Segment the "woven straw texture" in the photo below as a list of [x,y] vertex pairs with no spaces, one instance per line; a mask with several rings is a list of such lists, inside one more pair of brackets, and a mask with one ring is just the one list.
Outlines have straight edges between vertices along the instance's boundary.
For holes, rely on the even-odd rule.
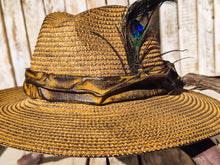
[[[126,70],[129,74],[130,71],[127,63],[125,51],[118,32],[114,24],[119,26],[122,21],[122,16],[125,11],[125,7],[117,6],[108,6],[90,10],[74,16],[66,13],[55,13],[47,16],[42,26],[31,63],[31,69],[36,71],[49,73],[70,75],[77,76],[94,76],[98,77],[107,76],[115,76],[124,75],[124,71],[122,68],[121,62],[107,42],[91,32],[97,32],[108,40],[116,50],[122,59]],[[152,39],[149,49],[153,47],[143,63],[149,68],[153,66],[159,70],[163,69],[163,62],[160,56],[159,45],[157,41],[153,36],[148,36]],[[147,41],[145,45],[148,45]],[[144,50],[145,46],[142,47]]]
[[[0,144],[25,150],[50,154],[87,157],[93,157],[127,155],[170,148],[187,144],[212,136],[220,132],[220,103],[216,100],[198,93],[188,91],[184,91],[180,94],[169,94],[142,99],[129,101],[125,101],[103,105],[97,105],[68,102],[51,102],[41,99],[33,99],[25,95],[21,87],[20,87],[0,91]],[[90,10],[75,16],[64,13],[55,13],[47,16],[42,26],[34,54],[31,63],[31,70],[37,72],[52,73],[53,75],[74,76],[104,77],[111,76],[123,76],[125,73],[118,57],[107,42],[91,32],[95,32],[105,37],[107,41],[111,43],[122,59],[128,74],[130,73],[129,67],[127,62],[124,48],[115,25],[119,27],[125,7],[109,6]],[[148,39],[142,48],[142,52],[149,43],[151,48],[143,62],[143,66],[149,69],[150,74],[163,73],[165,64],[160,55],[159,46],[155,36],[148,36]]]
[[218,133],[220,128],[219,122],[220,114],[219,112],[220,106],[219,102],[206,96],[193,92],[185,92],[180,95],[158,96],[149,99],[111,104],[104,106],[96,106],[79,104],[63,103],[49,103],[41,100],[31,100],[22,94],[22,88],[6,90],[0,94],[1,108],[0,143],[4,145],[32,151],[61,155],[84,156],[96,157],[103,156],[109,156],[126,155],[169,148],[186,144],[200,140]]

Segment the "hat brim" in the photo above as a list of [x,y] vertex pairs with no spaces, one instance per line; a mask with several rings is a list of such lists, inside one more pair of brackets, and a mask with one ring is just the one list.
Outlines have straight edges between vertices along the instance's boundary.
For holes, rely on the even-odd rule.
[[7,146],[29,151],[66,156],[87,157],[116,156],[133,154],[158,150],[184,145],[218,134],[220,131],[220,102],[207,96],[191,91],[184,91],[178,95],[167,95],[157,96],[143,100],[139,100],[123,102],[99,106],[97,105],[78,104],[58,102],[49,102],[41,100],[32,99],[25,95],[22,88],[18,87],[0,91],[0,145]]

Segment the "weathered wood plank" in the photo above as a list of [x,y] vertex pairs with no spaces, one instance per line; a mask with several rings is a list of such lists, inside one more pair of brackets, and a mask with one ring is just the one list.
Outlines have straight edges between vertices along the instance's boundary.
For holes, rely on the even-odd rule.
[[194,86],[195,89],[204,90],[208,89],[213,90],[220,93],[220,76],[207,76],[191,73],[188,74],[183,77],[183,81],[186,85],[187,86]]
[[110,157],[109,159],[110,165],[127,165],[115,157]]
[[195,165],[189,156],[184,152],[180,149],[178,148],[171,148],[173,149],[162,150],[148,153],[144,154],[141,154],[140,160],[142,165],[169,165]]
[[107,5],[120,5],[127,6],[128,4],[128,0],[108,0],[107,3]]
[[40,28],[45,16],[44,6],[42,2],[42,1],[24,0],[20,1],[22,2],[23,11],[25,18],[26,27],[29,41],[30,48],[31,50],[31,54],[33,54],[33,53],[37,39]]
[[71,158],[73,159],[72,164],[73,165],[87,165],[88,159],[90,158]]
[[132,155],[130,156],[125,156],[117,157],[113,157],[109,158],[110,164],[111,165],[143,165],[145,164],[141,164],[143,163],[138,161],[138,156],[136,155]]
[[57,12],[61,12],[65,11],[65,7],[64,0],[42,0],[44,1],[45,11],[47,16],[49,13]]
[[198,50],[199,56],[198,60],[199,64],[199,73],[202,74],[209,75],[213,75],[215,74],[215,70],[214,51],[214,26],[213,15],[214,14],[213,7],[213,0],[199,0],[197,1],[198,5]]
[[214,0],[214,22],[215,28],[214,26],[215,32],[215,39],[214,37],[215,41],[215,63],[216,75],[220,75],[220,0]]
[[90,158],[89,163],[89,165],[106,165],[106,158]]
[[129,0],[129,3],[130,5],[136,1],[137,0]]
[[3,165],[17,165],[17,160],[21,158],[24,154],[25,152],[23,151],[11,148],[5,148],[5,151],[1,154],[0,159],[0,164]]
[[86,10],[86,1],[84,0],[79,0],[81,1],[77,0],[65,0],[66,12],[73,14],[76,14],[82,12]]
[[178,6],[179,32],[179,38],[180,48],[181,50],[188,49],[188,51],[186,52],[181,52],[180,55],[181,58],[188,57],[192,57],[189,59],[185,59],[180,61],[181,67],[181,71],[182,75],[184,75],[189,72],[198,73],[198,55],[197,46],[198,48],[197,40],[198,36],[197,35],[197,19],[196,14],[197,16],[196,9],[196,0],[193,0],[189,2],[188,0],[179,0],[178,2]]
[[7,45],[7,37],[5,32],[4,21],[2,16],[1,3],[0,1],[0,35],[1,33],[0,42],[0,51],[1,49],[0,56],[0,63],[1,61],[0,70],[0,89],[8,88],[10,87],[14,87],[15,85],[14,79],[13,76],[13,69],[10,62],[10,54]]
[[93,8],[107,5],[105,1],[106,0],[98,0],[100,1],[94,0],[86,0],[87,2],[87,9],[89,9]]
[[220,154],[219,156],[220,150],[220,145],[216,145],[201,153],[195,157],[193,159],[196,164],[197,165],[215,165],[219,164],[220,160]]
[[[177,4],[175,3],[165,3],[161,6],[160,11],[160,35],[161,47],[161,51],[162,53],[167,52],[173,50],[179,50],[179,40],[178,25],[178,21]],[[173,53],[169,53],[163,56],[163,59],[173,62],[180,59],[180,53],[178,52],[171,52]],[[181,75],[180,62],[179,62],[175,64],[175,68],[176,67],[178,73]]]
[[7,0],[1,0],[1,3],[3,11],[6,29],[7,29],[7,34],[8,40],[11,56],[12,62],[14,69],[16,81],[18,86],[23,86],[25,68],[29,67],[30,65],[30,52],[27,39],[23,16],[20,1],[18,0],[11,1]]
[[50,157],[48,157],[44,155],[40,162],[40,165],[88,165],[87,162],[87,158],[83,158],[69,157],[61,157],[51,156],[47,155]]

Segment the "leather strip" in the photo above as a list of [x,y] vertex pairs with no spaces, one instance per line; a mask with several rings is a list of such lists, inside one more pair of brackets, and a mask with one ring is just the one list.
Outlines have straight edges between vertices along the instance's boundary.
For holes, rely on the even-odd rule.
[[26,74],[25,72],[26,79],[24,83],[24,90],[26,94],[35,99],[40,99],[49,101],[54,102],[72,102],[101,105],[109,103],[148,98],[153,96],[158,95],[166,94],[171,91],[178,87],[182,87],[180,80],[178,82],[179,77],[173,68],[168,66],[166,72],[153,75],[148,75],[144,73],[141,73],[137,75],[129,76],[102,77],[85,77],[75,76],[57,75],[44,73],[40,72],[36,72],[26,68]]

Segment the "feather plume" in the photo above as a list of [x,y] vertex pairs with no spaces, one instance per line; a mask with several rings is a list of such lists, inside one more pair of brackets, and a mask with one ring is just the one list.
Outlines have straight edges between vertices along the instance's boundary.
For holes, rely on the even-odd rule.
[[140,59],[139,55],[140,49],[143,43],[145,42],[148,35],[148,31],[151,26],[150,24],[152,23],[151,19],[154,12],[157,8],[159,6],[164,2],[167,1],[172,1],[174,2],[176,0],[138,0],[132,4],[128,9],[122,20],[121,29],[121,33],[119,30],[122,42],[123,42],[126,53],[128,64],[132,74],[136,74],[138,73],[138,69],[141,63]]

